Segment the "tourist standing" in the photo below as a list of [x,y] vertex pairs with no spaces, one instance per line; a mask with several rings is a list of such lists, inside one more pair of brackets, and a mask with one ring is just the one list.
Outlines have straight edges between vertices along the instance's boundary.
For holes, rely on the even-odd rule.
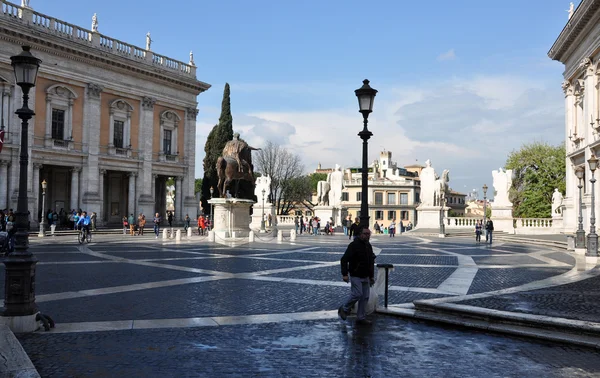
[[494,229],[493,221],[490,219],[489,218],[485,226],[486,234],[486,244],[488,241],[489,238],[489,243],[491,246],[492,242],[492,236]]
[[[95,231],[97,230],[96,225],[97,220],[97,216],[96,212],[92,212],[90,219],[91,221],[92,231],[96,232]],[[53,215],[53,217],[55,213],[56,214],[54,211]]]
[[370,288],[374,283],[374,261],[376,257],[373,252],[370,242],[371,231],[367,228],[362,228],[358,236],[348,246],[341,260],[341,271],[343,282],[351,282],[351,292],[348,299],[338,310],[338,314],[344,321],[356,302],[358,302],[357,317],[357,324],[370,324],[371,322],[366,319],[366,305],[369,298]]
[[477,220],[475,227],[476,241],[478,243],[482,242],[481,241],[482,226],[482,222],[481,220]]
[[135,219],[132,212],[128,218],[128,222],[130,231],[130,235],[133,236],[135,235]]
[[395,219],[393,219],[389,227],[389,231],[390,237],[395,237],[395,233],[396,225]]
[[154,226],[155,239],[156,237],[157,239],[159,235],[161,218],[159,214],[160,213],[156,213],[153,220]]
[[360,226],[358,216],[357,218],[356,216],[355,221],[350,227],[349,238],[350,240],[354,235],[354,238],[358,238],[359,234]]
[[184,230],[186,233],[189,227],[190,227],[190,223],[191,219],[190,220],[189,214],[186,214],[184,221],[185,222],[184,225]]
[[167,214],[168,223],[170,228],[172,228],[173,214],[170,210]]
[[138,217],[138,235],[143,235],[144,233],[144,229],[146,221],[143,213],[140,213]]

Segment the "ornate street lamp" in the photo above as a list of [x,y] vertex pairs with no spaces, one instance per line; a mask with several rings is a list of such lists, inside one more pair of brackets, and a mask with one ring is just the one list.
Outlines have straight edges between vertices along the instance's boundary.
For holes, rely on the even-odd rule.
[[590,231],[587,237],[587,256],[597,256],[598,244],[598,236],[595,230],[595,202],[594,185],[596,181],[594,177],[594,173],[598,165],[598,158],[594,154],[588,159],[588,163],[591,173],[591,200]]
[[576,232],[575,244],[575,248],[585,248],[585,232],[583,226],[582,203],[582,187],[583,189],[582,178],[583,180],[585,170],[584,167],[579,167],[575,169],[575,174],[579,181],[578,185],[579,193],[579,209],[578,228]]
[[[486,196],[488,188],[486,184],[483,185],[484,201],[484,224],[486,221],[487,216],[486,207]],[[485,227],[485,223],[483,226]]]
[[28,249],[29,244],[28,237],[27,179],[28,161],[28,122],[35,114],[33,110],[28,107],[30,89],[35,86],[39,67],[41,60],[31,55],[29,46],[23,46],[20,54],[10,58],[14,71],[16,84],[22,89],[23,97],[23,106],[15,112],[22,121],[20,145],[20,164],[18,197],[16,221],[15,250],[4,260],[5,268],[5,280],[4,307],[3,316],[10,317],[22,317],[35,315],[38,311],[35,302],[35,268],[38,261]]
[[42,188],[42,218],[40,224],[40,229],[38,235],[38,237],[44,237],[45,235],[45,221],[46,217],[45,212],[45,198],[47,186],[47,183],[45,179],[44,179],[41,184]]
[[374,99],[378,91],[369,86],[369,80],[365,79],[363,82],[363,86],[355,91],[359,104],[359,111],[363,116],[364,127],[362,131],[358,133],[359,136],[363,141],[362,172],[362,186],[361,205],[360,224],[362,228],[368,228],[369,224],[368,201],[368,141],[373,134],[367,128],[369,114],[372,112]]
[[[214,227],[213,210],[214,207],[211,203],[211,211],[210,222],[211,226],[209,231],[210,231],[215,228]],[[211,186],[209,190],[210,192],[211,199],[213,198],[214,188]]]
[[264,206],[265,200],[265,195],[266,191],[263,187],[262,192],[262,210],[261,223],[261,227],[260,232],[262,233],[266,232],[265,225],[265,214],[264,210],[265,210]]

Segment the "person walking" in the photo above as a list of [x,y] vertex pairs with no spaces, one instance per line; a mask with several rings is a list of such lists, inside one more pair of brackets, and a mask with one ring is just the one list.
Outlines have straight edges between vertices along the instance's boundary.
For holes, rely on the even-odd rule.
[[125,235],[127,234],[128,224],[128,220],[126,216],[124,215],[122,219],[123,227],[123,234]]
[[492,242],[492,237],[494,229],[493,221],[490,219],[489,218],[485,225],[486,235],[486,242],[487,244],[489,238],[489,243],[491,246]]
[[475,227],[476,241],[478,243],[482,242],[481,241],[482,225],[482,221],[480,220],[479,219],[476,223]]
[[138,226],[138,235],[139,235],[143,236],[144,232],[145,223],[146,223],[145,217],[143,213],[140,213],[137,220]]
[[160,225],[161,219],[159,213],[156,213],[153,220],[154,226],[155,239],[156,238],[158,238],[160,229]]
[[128,218],[128,222],[131,236],[135,236],[135,226],[136,224],[135,219],[133,215],[133,213],[132,212]]
[[356,302],[358,302],[357,317],[356,323],[366,325],[372,323],[366,319],[366,305],[369,299],[370,287],[374,285],[374,262],[376,257],[373,252],[370,242],[371,231],[367,228],[362,228],[357,238],[352,241],[348,246],[341,260],[341,272],[343,281],[351,284],[351,293],[347,300],[338,310],[338,314],[341,319],[345,320]]
[[[92,231],[96,232],[95,231],[97,230],[96,225],[97,220],[97,216],[96,212],[92,212],[91,217],[90,216]],[[54,211],[53,215],[56,214]]]
[[349,239],[352,239],[352,237],[357,238],[359,235],[360,226],[358,216],[357,218],[356,216],[355,221],[350,227],[349,235]]
[[187,233],[188,228],[190,227],[190,223],[191,219],[190,220],[189,214],[186,214],[186,215],[184,219],[184,231]]
[[167,215],[168,225],[169,223],[169,228],[171,228],[172,230],[173,214],[170,210]]
[[396,220],[394,219],[393,219],[389,227],[389,231],[390,237],[395,237],[396,224]]

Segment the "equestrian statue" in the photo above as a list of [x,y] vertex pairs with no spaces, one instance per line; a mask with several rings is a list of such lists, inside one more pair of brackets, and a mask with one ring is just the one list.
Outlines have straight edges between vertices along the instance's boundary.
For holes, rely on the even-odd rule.
[[240,133],[235,133],[232,140],[228,142],[223,149],[222,156],[218,158],[216,165],[218,180],[217,189],[221,198],[227,198],[227,192],[232,193],[233,197],[238,198],[255,200],[254,195],[254,177],[251,150],[261,150],[250,146],[244,141],[239,139]]

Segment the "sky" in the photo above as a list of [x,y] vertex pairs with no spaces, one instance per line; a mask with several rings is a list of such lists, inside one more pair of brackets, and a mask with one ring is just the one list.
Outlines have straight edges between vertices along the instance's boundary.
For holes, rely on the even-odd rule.
[[567,22],[569,2],[560,0],[496,1],[454,0],[407,1],[403,0],[313,0],[291,1],[261,0],[181,1],[173,3],[153,0],[108,0],[87,2],[72,0],[30,0],[30,6],[36,11],[90,29],[92,14],[97,13],[100,33],[143,48],[146,32],[151,31],[153,52],[186,62],[192,49],[197,69],[197,79],[213,86],[198,97],[196,178],[201,178],[206,137],[219,118],[224,84],[230,83],[234,129],[252,146],[261,147],[268,141],[281,145],[301,156],[307,174],[315,170],[319,161],[323,167],[360,167],[363,143],[357,134],[362,128],[362,118],[354,92],[366,77],[378,91],[368,128],[374,134],[369,141],[369,160],[375,160],[383,149],[392,152],[392,158],[398,165],[423,164],[429,158],[437,173],[450,169],[450,188],[465,193],[492,183],[491,171],[505,165],[509,153],[528,143],[541,142],[557,145],[564,143],[564,98],[561,88],[563,65],[548,58],[547,53]]

